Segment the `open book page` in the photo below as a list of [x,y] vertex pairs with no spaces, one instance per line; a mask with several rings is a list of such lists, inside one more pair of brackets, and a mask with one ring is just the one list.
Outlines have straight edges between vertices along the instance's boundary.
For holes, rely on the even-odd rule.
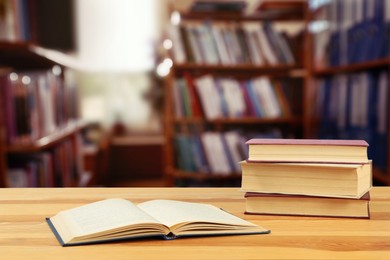
[[161,225],[157,220],[141,210],[131,202],[123,199],[108,199],[60,212],[56,216],[49,218],[65,242],[75,236],[84,236],[89,234],[93,234],[130,225],[150,223],[157,223]]
[[[168,200],[153,200],[138,204],[138,207],[162,223],[170,227],[172,231],[185,231],[185,226],[180,224],[187,224],[192,223],[197,225],[191,225],[192,231],[187,233],[207,233],[213,230],[217,231],[219,227],[221,232],[226,232],[227,226],[231,226],[232,229],[244,228],[255,229],[258,231],[259,227],[256,225],[237,217],[214,206],[206,204],[185,202]],[[211,226],[210,223],[214,223]]]

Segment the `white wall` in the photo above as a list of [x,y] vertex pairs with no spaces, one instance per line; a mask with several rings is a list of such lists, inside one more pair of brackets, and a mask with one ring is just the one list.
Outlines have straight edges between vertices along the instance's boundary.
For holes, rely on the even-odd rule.
[[76,17],[76,30],[78,42],[78,52],[79,58],[84,67],[90,70],[101,71],[139,71],[150,70],[153,66],[153,58],[154,42],[158,38],[159,30],[158,0],[83,0],[79,1],[75,1]]
[[142,97],[150,91],[151,85],[146,73],[154,69],[154,51],[164,25],[161,21],[165,15],[165,1],[157,0],[75,0],[76,28],[78,43],[78,58],[81,70],[76,75],[80,86],[81,100],[81,116],[88,121],[100,122],[104,126],[109,128],[118,118],[133,131],[159,131],[159,121],[149,102]]

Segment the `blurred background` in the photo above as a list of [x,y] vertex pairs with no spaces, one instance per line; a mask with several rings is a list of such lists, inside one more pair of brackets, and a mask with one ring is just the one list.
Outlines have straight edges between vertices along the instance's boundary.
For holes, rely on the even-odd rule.
[[[388,24],[390,17],[390,1],[290,0],[188,0],[184,1],[156,0],[131,1],[121,0],[1,0],[0,5],[0,56],[4,86],[11,85],[10,89],[3,87],[3,106],[2,125],[5,134],[1,150],[1,186],[240,186],[239,162],[248,156],[245,141],[253,137],[285,138],[363,139],[370,143],[369,155],[375,162],[374,182],[379,185],[390,185],[388,162]],[[83,124],[60,138],[51,134],[64,130],[74,119]],[[44,95],[39,84],[52,84],[54,76],[58,85]],[[245,96],[251,86],[267,85],[267,90],[250,89],[252,94]],[[22,109],[9,100],[21,96]],[[49,105],[42,101],[56,95]],[[45,80],[46,70],[54,71]],[[61,70],[55,74],[55,64]]]

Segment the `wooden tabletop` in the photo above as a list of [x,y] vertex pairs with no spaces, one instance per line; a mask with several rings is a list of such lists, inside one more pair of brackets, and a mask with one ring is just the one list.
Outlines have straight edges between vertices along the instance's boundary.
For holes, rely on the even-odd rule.
[[[238,188],[46,188],[0,189],[0,259],[145,259],[390,259],[390,187],[376,187],[372,189],[370,207],[372,219],[352,219],[247,215],[243,214],[245,205],[243,194]],[[162,198],[213,204],[241,217],[271,230],[271,234],[261,235],[182,238],[171,240],[154,239],[132,240],[105,244],[68,247],[61,247],[45,221],[45,217],[50,217],[59,211],[99,200],[116,197],[125,198],[137,203],[151,199]]]

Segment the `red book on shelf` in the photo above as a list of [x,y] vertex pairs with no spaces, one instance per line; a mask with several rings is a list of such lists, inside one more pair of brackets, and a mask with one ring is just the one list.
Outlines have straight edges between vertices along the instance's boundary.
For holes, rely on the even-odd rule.
[[189,73],[184,73],[183,75],[185,80],[186,80],[189,92],[190,98],[191,108],[192,106],[193,117],[202,117],[203,115],[202,108],[201,106],[199,97],[194,85],[193,78]]
[[254,105],[251,100],[249,96],[249,94],[246,86],[247,82],[242,81],[240,84],[240,87],[244,97],[246,105],[247,110],[246,108],[245,115],[248,116],[256,116],[256,112],[254,106]]
[[370,163],[367,154],[368,143],[363,140],[348,140],[302,139],[258,139],[252,139],[246,142],[249,148],[249,154],[248,161],[277,162],[304,162],[327,163]]

